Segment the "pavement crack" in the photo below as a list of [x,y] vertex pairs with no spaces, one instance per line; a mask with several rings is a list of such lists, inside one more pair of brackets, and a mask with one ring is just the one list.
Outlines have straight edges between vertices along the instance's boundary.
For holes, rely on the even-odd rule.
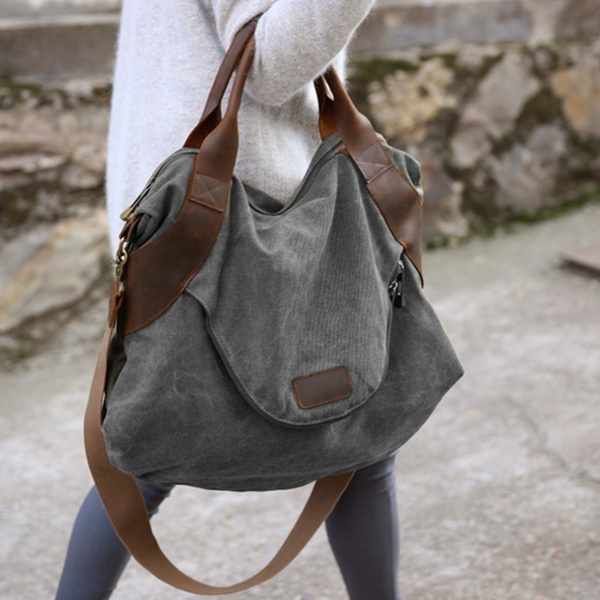
[[528,443],[529,450],[543,454],[551,459],[557,466],[560,469],[567,472],[569,476],[579,480],[584,484],[591,484],[595,486],[600,486],[600,478],[594,475],[583,468],[576,468],[558,451],[550,446],[547,434],[537,421],[524,406],[510,397],[504,397],[504,401],[513,409],[529,431],[531,435],[532,442]]

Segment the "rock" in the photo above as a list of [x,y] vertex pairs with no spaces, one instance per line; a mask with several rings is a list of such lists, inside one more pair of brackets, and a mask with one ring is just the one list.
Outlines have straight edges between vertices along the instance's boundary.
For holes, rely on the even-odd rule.
[[32,151],[27,152],[11,154],[4,156],[0,156],[0,173],[12,173],[20,171],[24,174],[30,174],[38,172],[57,168],[65,164],[67,159],[63,156],[41,152]]
[[581,0],[520,0],[529,13],[532,21],[532,25],[528,41],[530,46],[535,46],[541,44],[553,43],[556,38],[556,29],[566,5],[579,2]]
[[14,278],[34,257],[41,249],[48,244],[52,236],[53,230],[52,226],[47,224],[36,227],[20,237],[18,240],[14,240],[4,245],[0,251],[0,289],[4,291]]
[[73,191],[78,190],[93,189],[99,186],[103,180],[103,175],[104,174],[88,170],[77,164],[69,164],[63,171],[61,175],[61,180],[65,188]]
[[491,71],[481,83],[475,96],[462,113],[456,133],[451,142],[452,158],[454,164],[461,168],[470,168],[488,153],[491,147],[491,139],[498,139],[511,131],[518,116],[529,98],[539,91],[541,84],[531,73],[529,61],[523,54],[511,50]]
[[359,33],[353,43],[353,52],[380,56],[408,47],[431,47],[454,43],[460,45],[466,43],[502,43],[527,40],[531,32],[532,25],[531,12],[523,4],[523,0],[467,1],[452,1],[414,0],[408,1],[389,0],[378,2],[375,9],[370,16],[361,26]]
[[89,105],[68,109],[45,106],[29,111],[21,104],[8,110],[0,111],[0,191],[50,181],[67,190],[84,190],[101,186],[104,177],[106,159],[105,142],[108,125],[108,111],[106,107]]
[[445,66],[441,59],[435,58],[425,62],[417,72],[398,71],[384,78],[382,82],[377,81],[370,83],[368,101],[371,112],[375,115],[384,135],[389,138],[401,139],[405,142],[419,143],[424,141],[429,123],[441,109],[456,106],[456,98],[447,90],[455,78],[453,72]]
[[25,173],[21,172],[3,172],[0,168],[0,191],[7,189],[11,189],[25,186],[29,183],[31,179]]
[[102,266],[108,255],[107,226],[104,210],[98,209],[79,217],[65,220],[53,226],[43,225],[5,244],[0,250],[0,334],[5,334],[39,317],[51,314],[74,305],[85,298],[102,273]]
[[600,57],[585,54],[572,67],[558,71],[552,75],[552,83],[555,93],[562,99],[564,112],[569,124],[580,137],[585,138],[592,136],[600,137]]
[[567,148],[567,134],[557,125],[544,125],[535,130],[524,144],[517,144],[499,158],[490,156],[486,162],[492,172],[497,185],[496,205],[513,213],[529,213],[549,204],[552,200],[557,177],[564,166],[564,159]]
[[480,123],[474,121],[469,123],[463,122],[460,128],[451,141],[451,160],[454,165],[460,168],[470,168],[484,156],[489,153],[491,146],[488,133],[485,127]]
[[3,0],[3,16],[8,17],[49,17],[62,14],[80,14],[102,12],[118,11],[121,5],[121,0]]
[[560,16],[557,23],[556,33],[558,38],[576,39],[587,38],[597,38],[600,33],[600,12],[597,0],[571,0],[566,3]]
[[438,163],[424,161],[422,165],[424,197],[424,212],[423,235],[424,239],[432,239],[440,236],[457,237],[464,237],[469,231],[468,222],[461,212],[463,184],[452,180]]
[[456,66],[472,71],[478,70],[486,60],[492,59],[498,57],[498,47],[490,44],[463,44],[460,48],[456,56]]

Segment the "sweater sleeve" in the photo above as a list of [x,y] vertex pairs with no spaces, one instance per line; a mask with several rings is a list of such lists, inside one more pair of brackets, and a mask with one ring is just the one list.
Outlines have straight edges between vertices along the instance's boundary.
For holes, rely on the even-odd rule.
[[259,102],[274,106],[281,105],[320,74],[346,46],[359,25],[369,12],[376,0],[210,0],[216,23],[217,33],[224,48],[228,48],[236,32],[247,22],[258,14],[263,13],[255,32],[256,50],[253,65],[244,89]]

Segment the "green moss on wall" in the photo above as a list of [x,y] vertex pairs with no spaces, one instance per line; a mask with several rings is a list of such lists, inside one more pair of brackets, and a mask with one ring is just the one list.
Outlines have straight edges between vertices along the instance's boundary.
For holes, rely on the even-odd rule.
[[564,118],[563,113],[561,100],[555,96],[551,90],[547,88],[543,88],[535,95],[527,101],[515,123],[515,129],[530,131],[536,126],[553,122]]
[[76,106],[88,105],[108,107],[111,95],[112,88],[109,84],[93,86],[88,93],[73,93],[57,85],[45,85],[15,81],[9,78],[0,78],[0,110],[7,110],[26,103],[31,108],[36,108],[44,106],[51,106],[61,109],[70,109]]
[[517,143],[525,143],[526,139],[536,127],[545,124],[553,123],[559,120],[564,123],[564,118],[562,110],[562,103],[548,88],[544,88],[527,101],[515,122],[512,130],[508,133],[494,142],[491,151],[495,156],[499,156],[509,150]]
[[406,60],[397,58],[393,59],[375,57],[368,59],[350,59],[348,73],[348,83],[349,91],[354,101],[364,110],[367,104],[368,87],[371,82],[383,80],[386,76],[391,75],[398,71],[413,72],[418,71],[419,65],[413,62]]
[[31,184],[12,189],[5,189],[0,192],[0,239],[7,240],[19,235],[23,227],[28,227],[32,224],[46,222],[54,222],[69,215],[80,206],[101,206],[104,202],[105,197],[104,184],[93,189],[76,191],[65,190],[58,182],[44,182]]

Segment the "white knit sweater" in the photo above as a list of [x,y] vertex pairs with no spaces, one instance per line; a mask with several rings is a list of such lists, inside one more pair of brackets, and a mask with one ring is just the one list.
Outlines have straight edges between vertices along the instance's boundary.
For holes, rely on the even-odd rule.
[[284,202],[290,201],[307,168],[319,142],[317,106],[312,80],[333,61],[343,78],[346,45],[359,24],[366,16],[375,0],[169,0],[124,0],[118,45],[108,145],[107,176],[107,201],[111,238],[114,247],[122,224],[119,219],[120,212],[133,201],[159,163],[182,145],[201,115],[212,82],[226,50],[237,31],[255,15],[263,13],[256,30],[256,52],[239,115],[240,145],[235,173],[245,182]]

